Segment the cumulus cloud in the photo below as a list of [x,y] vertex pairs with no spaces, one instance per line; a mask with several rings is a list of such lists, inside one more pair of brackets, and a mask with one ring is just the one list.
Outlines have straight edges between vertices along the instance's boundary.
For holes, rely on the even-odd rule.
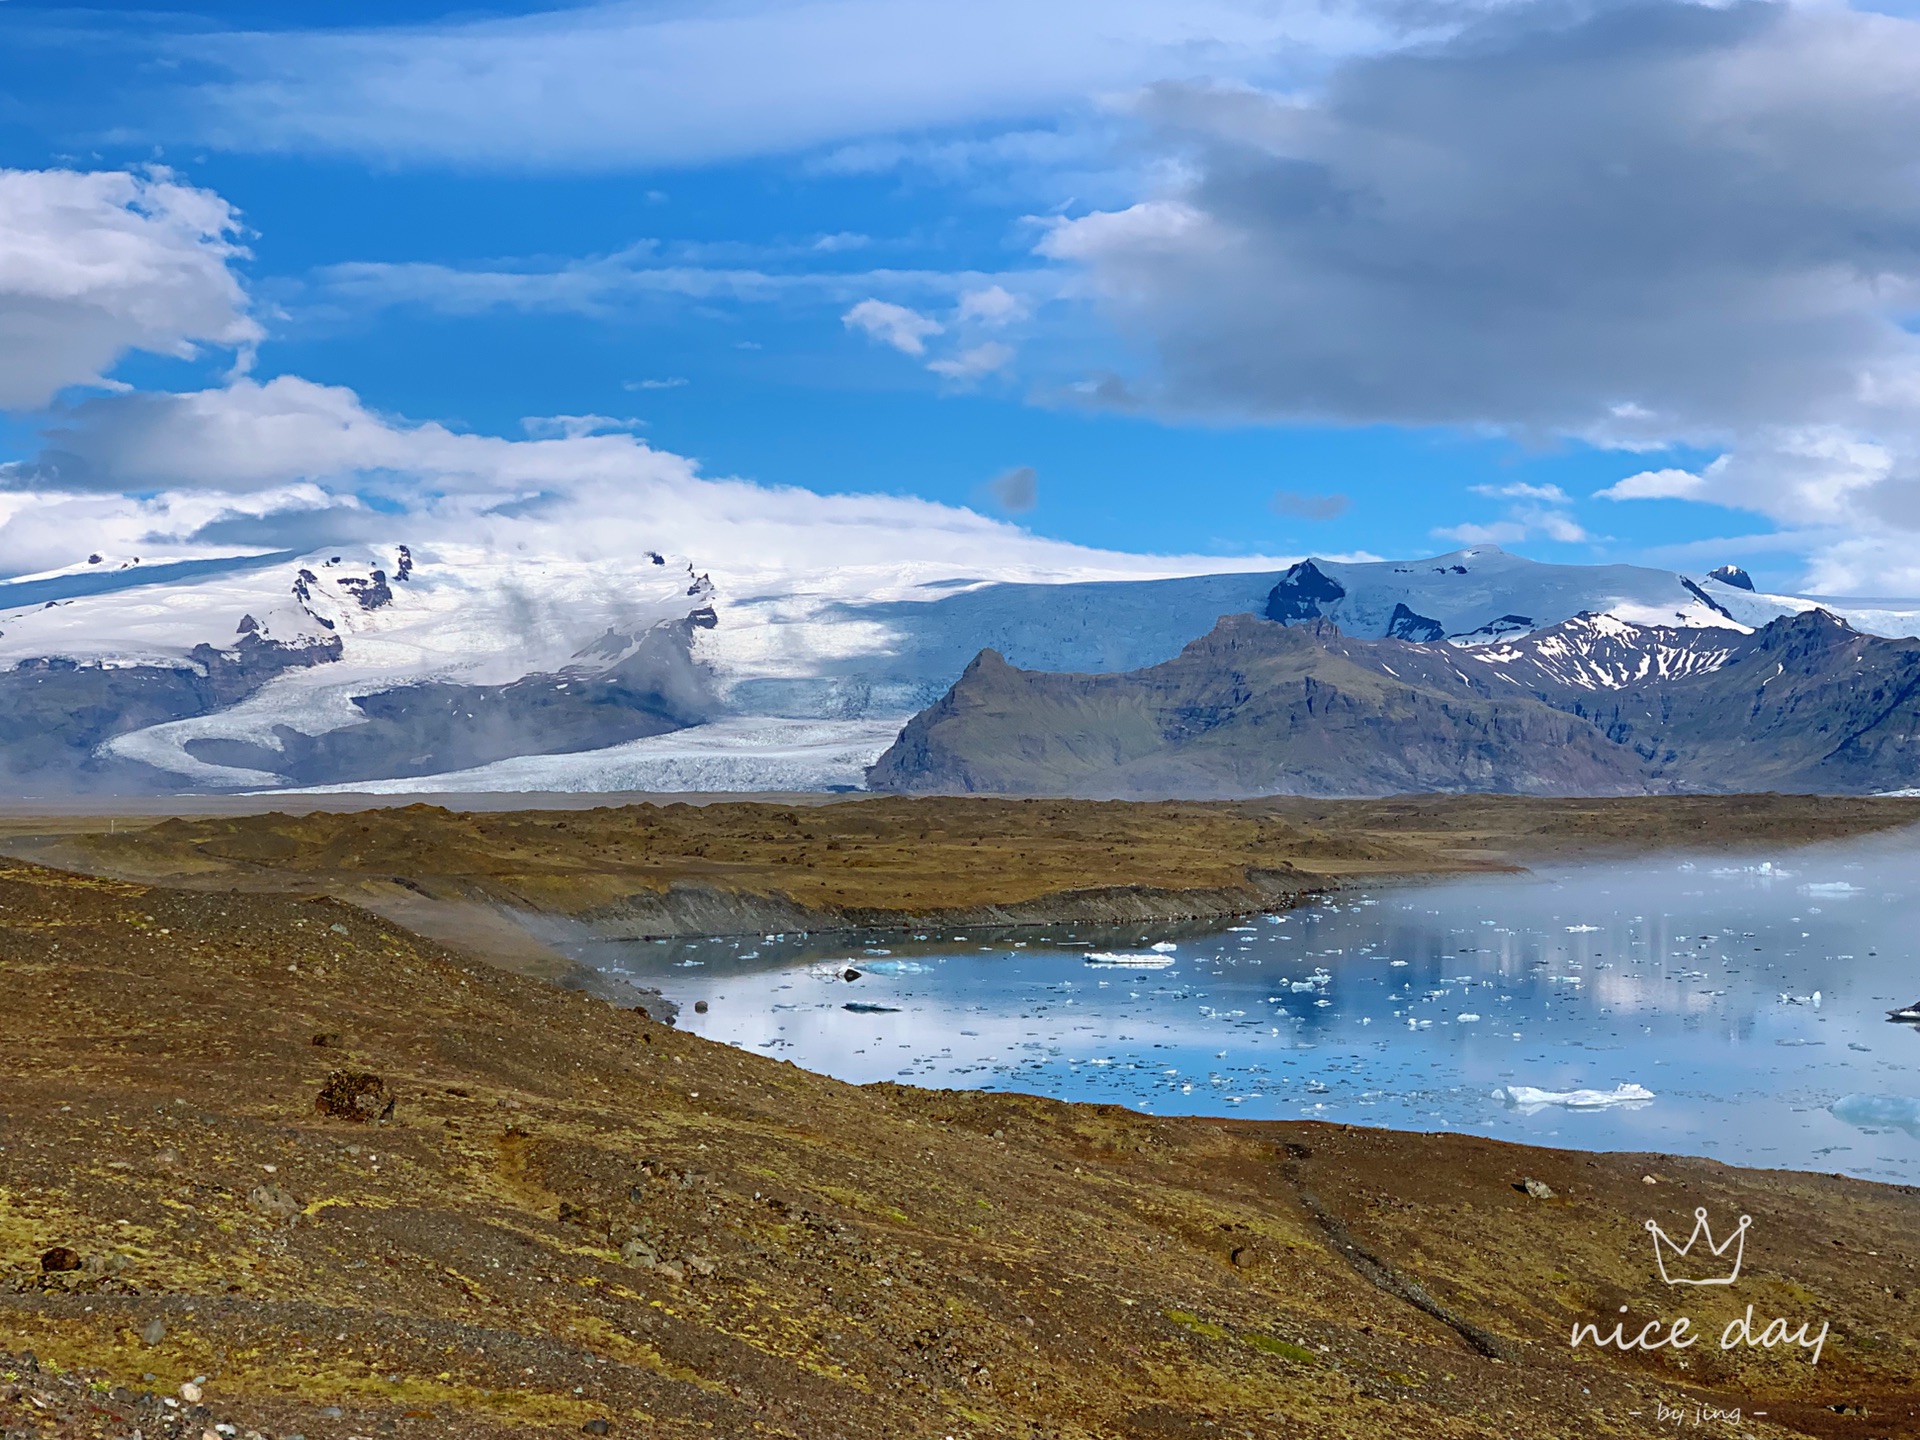
[[[1920,22],[1833,6],[1656,3],[1619,8],[1513,7],[1446,43],[1345,62],[1316,90],[1273,94],[1244,86],[1162,85],[1139,104],[1173,180],[1138,204],[1051,222],[1040,251],[1078,271],[1107,314],[1150,346],[1156,365],[1126,379],[1125,394],[1164,413],[1227,415],[1289,421],[1440,425],[1641,450],[1685,444],[1728,456],[1687,479],[1654,466],[1607,490],[1610,500],[1673,494],[1756,510],[1786,523],[1920,526],[1920,341],[1907,321],[1920,301],[1920,191],[1912,183],[1920,121]],[[1565,520],[1504,520],[1499,537],[1577,527]]]
[[218,195],[174,182],[163,174],[144,176],[123,172],[0,170],[0,408],[39,409],[65,387],[103,384],[117,360],[133,349],[188,358],[201,342],[244,350],[261,337],[229,263],[245,253],[234,240],[238,217]]
[[1595,538],[1573,516],[1564,511],[1540,506],[1518,506],[1511,509],[1507,518],[1487,524],[1470,522],[1434,530],[1433,534],[1438,538],[1462,544],[1507,544],[1542,538],[1561,543],[1582,543]]
[[1015,350],[1001,342],[986,342],[965,349],[954,355],[929,362],[926,369],[952,381],[964,384],[976,381],[1007,367],[1015,357]]
[[610,432],[629,431],[644,427],[647,422],[631,417],[613,417],[597,414],[522,417],[523,432],[534,439],[575,438]]
[[1025,302],[997,283],[982,289],[969,291],[962,295],[956,311],[956,320],[961,323],[975,323],[991,326],[1004,325],[1027,318],[1029,311]]
[[908,355],[919,356],[925,354],[925,339],[944,332],[944,327],[937,321],[909,307],[870,298],[856,304],[842,316],[843,324]]
[[1618,501],[1624,500],[1673,498],[1694,500],[1706,497],[1710,483],[1701,475],[1675,467],[1636,472],[1595,493],[1595,497]]
[[[1189,0],[1176,6],[1161,0],[973,0],[753,0],[720,7],[662,7],[647,0],[603,0],[530,15],[410,27],[195,34],[179,48],[195,67],[225,69],[225,78],[198,91],[199,135],[219,145],[250,151],[298,150],[471,164],[603,167],[700,163],[942,126],[1018,120],[1083,104],[1089,97],[1163,78],[1262,73],[1388,42],[1412,8],[1364,0]],[[1419,21],[1428,26],[1448,7],[1428,6]]]

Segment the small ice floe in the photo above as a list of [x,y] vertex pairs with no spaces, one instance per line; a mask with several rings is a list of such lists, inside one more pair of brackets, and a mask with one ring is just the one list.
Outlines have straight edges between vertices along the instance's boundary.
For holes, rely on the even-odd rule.
[[1177,963],[1174,957],[1165,953],[1137,952],[1090,952],[1085,958],[1085,965],[1097,967],[1119,967],[1149,969],[1164,969]]
[[1171,954],[1177,951],[1178,947],[1174,942],[1163,941],[1152,944],[1148,947],[1151,951],[1162,954]]
[[1389,962],[1391,968],[1404,968],[1408,966],[1409,962],[1405,960],[1400,960],[1396,959]]
[[1511,1107],[1528,1110],[1551,1106],[1559,1106],[1572,1109],[1598,1109],[1616,1106],[1645,1104],[1656,1098],[1653,1092],[1638,1084],[1627,1083],[1616,1086],[1613,1090],[1579,1089],[1568,1091],[1554,1091],[1527,1086],[1513,1085],[1495,1089],[1491,1098],[1502,1101]]
[[895,960],[883,960],[879,961],[862,962],[862,969],[869,973],[884,975],[896,975],[929,973],[933,967],[915,961]]
[[1890,1021],[1901,1023],[1920,1023],[1920,1000],[1902,1008],[1888,1011],[1888,1017]]
[[1480,1021],[1482,1017],[1478,1013],[1468,1012],[1464,1012],[1456,1015],[1456,1020],[1461,1023],[1475,1023]]
[[1829,1112],[1844,1122],[1859,1128],[1899,1128],[1920,1138],[1920,1098],[1902,1096],[1853,1094],[1836,1101],[1829,1108]]
[[1785,991],[1779,994],[1780,1003],[1797,1006],[1805,1006],[1817,1009],[1821,1006],[1823,998],[1821,991],[1816,990],[1809,995],[1799,997]]
[[1800,893],[1813,897],[1838,898],[1860,893],[1860,888],[1847,881],[1810,883],[1799,887]]
[[1592,933],[1599,931],[1601,927],[1589,924],[1580,924],[1565,927],[1566,932],[1571,934]]

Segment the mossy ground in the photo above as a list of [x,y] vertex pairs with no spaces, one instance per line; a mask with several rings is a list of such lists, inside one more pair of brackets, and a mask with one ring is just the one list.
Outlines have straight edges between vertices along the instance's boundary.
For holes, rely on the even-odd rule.
[[[1650,1433],[1657,1400],[1743,1407],[1743,1435],[1920,1433],[1913,1312],[1919,1195],[1902,1188],[1664,1158],[1533,1151],[1475,1139],[1314,1126],[1168,1120],[1029,1097],[846,1086],[482,964],[332,899],[163,889],[14,864],[0,871],[0,963],[9,1049],[0,1095],[0,1348],[136,1391],[207,1375],[207,1402],[236,1425],[279,1435],[559,1436],[605,1418],[615,1434],[828,1437],[1585,1436]],[[1566,1344],[1575,1321],[1671,1310],[1640,1226],[1645,1216],[1688,1217],[1696,1204],[1758,1220],[1739,1292],[1687,1299],[1706,1330],[1745,1304],[1833,1324],[1820,1366],[1778,1353],[1616,1355]],[[1357,1245],[1505,1348],[1497,1361],[1472,1349],[1459,1330],[1366,1279],[1329,1236],[1322,1214],[1335,1216]],[[377,1072],[398,1098],[390,1124],[365,1124],[315,1113],[314,1098],[334,1069]],[[39,1411],[26,1398],[0,1417],[47,1432],[124,1434],[81,1403]],[[43,1274],[38,1257],[57,1244],[86,1256],[87,1269]],[[1546,1180],[1559,1198],[1534,1202],[1514,1187],[1526,1175]]]

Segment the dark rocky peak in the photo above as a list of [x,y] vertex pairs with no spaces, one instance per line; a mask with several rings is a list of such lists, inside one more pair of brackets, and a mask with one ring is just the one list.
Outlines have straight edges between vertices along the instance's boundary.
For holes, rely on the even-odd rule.
[[1743,568],[1728,563],[1710,571],[1708,578],[1732,587],[1752,592],[1755,588],[1750,576]]
[[414,563],[409,546],[402,544],[397,546],[398,559],[394,576],[395,581],[403,582],[409,579],[414,567]]
[[385,572],[381,570],[374,570],[369,578],[351,577],[342,577],[339,583],[351,592],[364,610],[373,611],[391,603],[394,597]]
[[1817,608],[1773,620],[1749,637],[1743,660],[1808,676],[1843,668],[1850,672],[1860,657],[1874,664],[1900,655],[1920,653],[1920,643],[1910,639],[1890,640],[1856,631],[1841,618]]
[[1510,613],[1495,618],[1470,631],[1456,633],[1448,638],[1455,643],[1468,646],[1486,643],[1532,630],[1535,624],[1531,617]]
[[250,613],[243,616],[236,629],[236,634],[246,635],[258,632],[260,627],[256,619]]
[[715,587],[708,574],[702,573],[689,586],[686,593],[690,598],[703,599],[711,596],[715,592]]
[[1815,608],[1776,619],[1757,631],[1753,637],[1756,651],[1767,653],[1786,650],[1804,653],[1809,650],[1823,650],[1855,640],[1868,639],[1838,616],[1821,608]]
[[1344,598],[1346,592],[1343,586],[1320,570],[1313,560],[1305,560],[1290,567],[1269,593],[1264,614],[1268,620],[1289,624],[1320,617],[1326,613],[1323,607]]
[[1397,603],[1391,615],[1385,632],[1386,637],[1416,643],[1436,643],[1445,637],[1444,627],[1437,621],[1413,611],[1405,603]]

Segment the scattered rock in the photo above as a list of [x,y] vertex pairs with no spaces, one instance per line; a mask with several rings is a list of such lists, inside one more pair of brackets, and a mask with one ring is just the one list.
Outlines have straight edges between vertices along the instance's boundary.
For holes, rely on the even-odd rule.
[[587,1421],[581,1427],[584,1434],[603,1436],[610,1433],[610,1424],[605,1418],[596,1418]]
[[1657,1185],[1661,1182],[1654,1176],[1650,1174],[1641,1176],[1641,1183],[1648,1185]]
[[701,1014],[708,1013],[709,1009],[709,1003],[704,1000],[696,1001],[694,1008],[696,1012]]
[[250,1190],[247,1197],[249,1205],[258,1212],[276,1219],[291,1221],[299,1216],[303,1208],[298,1200],[287,1191],[277,1186],[263,1184]]
[[1252,1246],[1240,1246],[1233,1249],[1231,1253],[1231,1263],[1238,1268],[1250,1268],[1256,1264],[1258,1257],[1257,1251]]
[[83,1258],[77,1251],[65,1246],[54,1246],[43,1254],[40,1261],[41,1270],[46,1273],[77,1271],[82,1269],[84,1264]]
[[714,1261],[704,1256],[688,1256],[685,1261],[685,1265],[697,1276],[704,1278],[710,1278],[716,1273],[717,1267]]
[[330,927],[331,932],[344,936],[351,935],[348,927],[341,923],[335,922]]
[[200,1385],[191,1380],[182,1384],[179,1389],[180,1399],[189,1404],[199,1404],[203,1398],[204,1393]]
[[141,1342],[150,1347],[160,1345],[167,1336],[167,1328],[163,1318],[156,1316],[149,1321],[140,1333]]
[[851,967],[847,967],[842,973],[841,977],[844,981],[851,982],[856,981],[862,977],[863,972]]
[[397,1097],[389,1090],[383,1078],[373,1073],[344,1070],[337,1070],[329,1074],[316,1099],[315,1108],[319,1114],[361,1123],[385,1123],[393,1117]]
[[1549,1185],[1542,1181],[1529,1177],[1514,1188],[1521,1190],[1532,1199],[1544,1201],[1555,1198],[1555,1193]]

